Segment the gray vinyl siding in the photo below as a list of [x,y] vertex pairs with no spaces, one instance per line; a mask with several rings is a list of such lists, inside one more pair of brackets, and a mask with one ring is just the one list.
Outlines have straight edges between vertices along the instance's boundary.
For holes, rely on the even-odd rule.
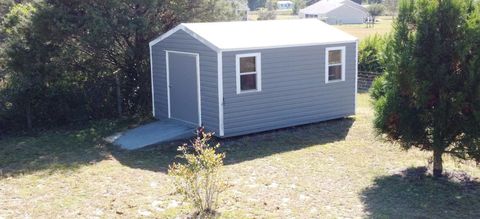
[[[223,52],[224,124],[225,136],[230,136],[246,134],[321,121],[349,116],[355,114],[355,93],[356,69],[355,65],[356,43],[347,44],[337,44],[325,46],[311,46],[255,50],[227,52]],[[251,53],[257,53],[261,53],[262,91],[250,93],[236,94],[236,77],[235,64],[236,54]],[[325,84],[325,48],[340,46],[346,46],[345,81]]]
[[183,30],[179,30],[163,40],[152,46],[152,59],[154,90],[155,118],[160,119],[164,119],[168,117],[168,109],[165,54],[165,50],[170,50],[194,53],[199,53],[200,65],[201,109],[202,122],[206,129],[217,133],[219,132],[218,95],[218,78],[217,53],[213,50],[197,40]]

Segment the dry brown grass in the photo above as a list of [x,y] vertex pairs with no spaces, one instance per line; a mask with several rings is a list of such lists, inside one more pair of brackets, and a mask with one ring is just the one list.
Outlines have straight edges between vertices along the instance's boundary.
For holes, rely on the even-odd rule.
[[[428,217],[452,217],[475,218],[480,216],[480,187],[477,180],[466,180],[460,177],[435,181],[423,173],[422,167],[427,165],[430,154],[414,150],[405,152],[392,145],[377,140],[372,132],[371,121],[373,115],[367,94],[360,94],[355,117],[229,139],[222,141],[227,156],[224,172],[231,185],[221,199],[220,210],[222,218],[298,218],[379,217],[383,218]],[[133,151],[124,151],[102,143],[100,138],[126,126],[117,124],[101,124],[77,131],[61,132],[50,132],[34,137],[11,137],[0,141],[0,166],[4,175],[0,179],[0,217],[13,218],[22,217],[45,218],[63,217],[70,218],[134,218],[141,217],[174,218],[178,215],[187,215],[190,210],[188,203],[184,203],[173,192],[170,179],[166,174],[167,166],[174,160],[177,153],[174,149],[175,143]],[[447,170],[466,173],[466,176],[480,177],[480,170],[471,163],[461,164],[447,158],[445,166]]]
[[[361,40],[369,36],[377,34],[381,35],[389,33],[392,29],[392,25],[393,21],[392,17],[388,16],[381,16],[377,18],[378,22],[376,23],[374,27],[369,28],[364,24],[354,24],[338,25],[334,25],[335,27],[348,33],[354,36],[359,38]],[[282,13],[278,13],[276,18],[277,20],[292,19],[299,19],[297,15],[293,15],[283,12]],[[258,16],[258,12],[254,11],[249,14],[248,20],[257,20]]]
[[378,18],[379,21],[373,26],[375,27],[367,28],[366,24],[344,25],[335,25],[335,28],[336,27],[359,38],[360,40],[372,35],[378,34],[381,35],[389,33],[393,30],[392,25],[393,22],[392,17],[386,16],[382,16]]

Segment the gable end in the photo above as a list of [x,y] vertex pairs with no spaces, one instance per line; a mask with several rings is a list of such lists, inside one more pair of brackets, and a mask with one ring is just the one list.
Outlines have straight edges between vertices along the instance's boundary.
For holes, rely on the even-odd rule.
[[182,30],[184,31],[203,44],[208,47],[217,52],[221,51],[220,50],[218,47],[213,44],[195,33],[182,24],[179,25],[163,34],[150,42],[149,45],[151,47],[169,37],[173,34],[180,30]]

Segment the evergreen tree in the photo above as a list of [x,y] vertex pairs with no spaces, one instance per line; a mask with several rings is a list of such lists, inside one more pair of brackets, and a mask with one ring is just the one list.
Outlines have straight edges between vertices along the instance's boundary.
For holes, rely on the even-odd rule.
[[[28,129],[32,129],[32,106],[36,96],[44,88],[44,84],[51,72],[47,65],[50,63],[47,57],[48,50],[55,50],[51,45],[43,45],[31,33],[28,28],[31,24],[30,19],[35,10],[32,4],[19,4],[12,7],[9,13],[3,18],[1,32],[5,39],[2,43],[2,55],[0,60],[2,67],[11,70],[3,72],[1,76],[4,80],[1,80],[2,86],[2,93],[15,98],[18,102],[11,107],[12,111],[19,114],[24,118]],[[4,111],[7,109],[7,103],[6,98],[2,98],[0,109]],[[3,125],[1,121],[6,120],[5,112],[0,113],[0,125]],[[33,63],[42,61],[45,65],[40,66],[32,64],[26,64],[29,62]],[[39,50],[36,54],[33,53],[34,50]],[[11,118],[17,114],[11,114]],[[8,81],[5,80],[8,74]]]
[[443,171],[442,156],[446,153],[458,158],[480,160],[480,57],[478,53],[480,46],[479,36],[480,28],[479,10],[478,5],[475,10],[471,1],[457,0],[403,0],[400,5],[399,14],[394,26],[394,33],[388,44],[386,53],[387,59],[386,74],[376,81],[372,89],[372,96],[374,100],[375,117],[374,124],[376,131],[388,140],[398,143],[405,149],[416,147],[422,150],[433,151],[433,173],[435,177],[441,176]]

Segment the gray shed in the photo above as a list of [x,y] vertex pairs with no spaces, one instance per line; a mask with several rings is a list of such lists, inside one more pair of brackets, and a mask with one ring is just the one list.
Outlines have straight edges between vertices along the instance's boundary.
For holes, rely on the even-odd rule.
[[201,23],[187,23],[181,24],[154,40],[150,44],[153,114],[156,119],[174,119],[197,125],[203,125],[207,130],[215,132],[217,136],[224,137],[234,136],[335,119],[355,114],[357,83],[357,55],[358,39],[316,19],[300,19],[293,20],[253,21]]

